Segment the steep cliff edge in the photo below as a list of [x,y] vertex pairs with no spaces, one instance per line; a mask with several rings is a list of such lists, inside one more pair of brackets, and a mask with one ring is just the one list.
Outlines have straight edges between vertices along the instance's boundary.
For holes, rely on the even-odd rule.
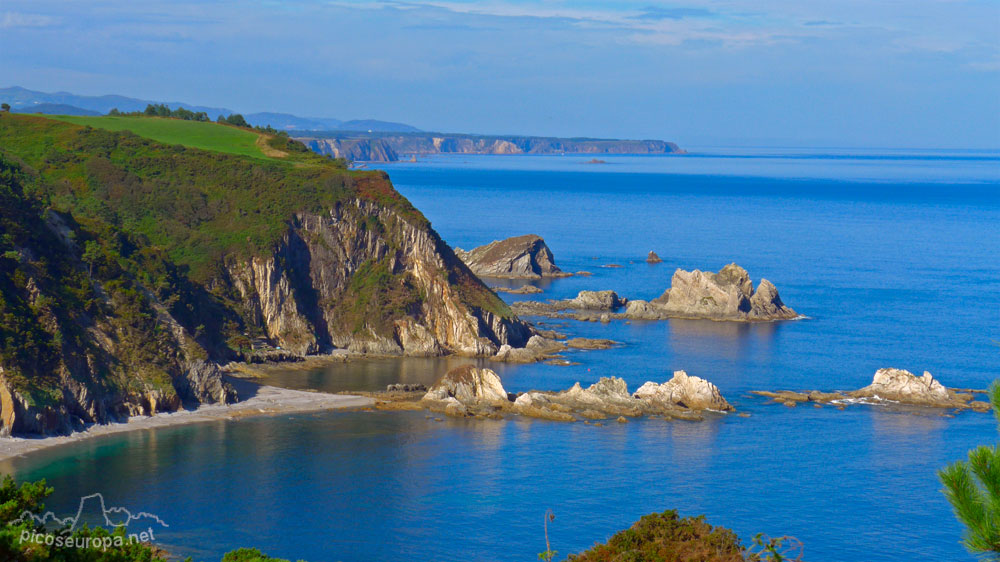
[[509,308],[480,282],[431,229],[414,225],[392,210],[361,198],[343,202],[323,214],[299,213],[290,221],[288,230],[271,255],[230,263],[227,274],[254,322],[264,328],[272,342],[296,353],[315,353],[335,347],[360,352],[383,354],[436,355],[454,353],[469,355],[492,355],[504,344],[522,348],[531,334],[530,328],[513,316]]
[[[251,355],[262,344],[299,355],[339,348],[378,354],[436,355],[440,354],[493,355],[502,345],[523,346],[533,332],[459,260],[420,213],[394,190],[385,173],[353,172],[305,150],[284,152],[278,158],[254,158],[159,144],[129,133],[81,127],[33,116],[0,114],[0,156],[4,163],[4,189],[29,210],[8,216],[3,238],[4,282],[0,287],[3,338],[0,359],[0,413],[6,433],[66,432],[84,423],[108,421],[135,414],[176,409],[183,400],[227,401],[231,391],[222,381],[215,363]],[[19,239],[6,235],[18,229],[28,232]]]

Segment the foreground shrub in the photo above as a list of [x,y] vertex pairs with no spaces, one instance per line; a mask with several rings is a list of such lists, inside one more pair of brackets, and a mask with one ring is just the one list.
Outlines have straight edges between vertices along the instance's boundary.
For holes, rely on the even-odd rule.
[[658,514],[645,515],[628,529],[619,532],[610,538],[606,544],[599,544],[582,554],[570,556],[569,560],[576,562],[616,562],[649,561],[676,562],[743,562],[748,559],[744,557],[745,550],[736,534],[729,529],[713,526],[705,522],[704,516],[680,518],[674,509]]
[[[986,554],[985,560],[1000,560],[1000,447],[984,445],[970,451],[968,461],[958,461],[938,473],[945,487],[943,491],[951,504],[957,518],[967,527],[962,540],[969,551],[978,554]],[[994,381],[989,390],[989,395],[995,415],[1000,422],[1000,382]]]

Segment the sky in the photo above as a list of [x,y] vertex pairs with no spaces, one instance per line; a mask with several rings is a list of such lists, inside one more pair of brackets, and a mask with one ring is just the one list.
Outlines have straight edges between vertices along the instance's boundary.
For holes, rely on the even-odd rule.
[[403,122],[431,131],[662,139],[688,146],[822,146],[1000,148],[1000,0],[697,0],[674,2],[519,0],[378,2],[360,1],[258,1],[0,0],[0,87],[18,85],[31,89],[92,95],[113,94],[231,108],[244,112],[269,111],[345,119],[372,118]]

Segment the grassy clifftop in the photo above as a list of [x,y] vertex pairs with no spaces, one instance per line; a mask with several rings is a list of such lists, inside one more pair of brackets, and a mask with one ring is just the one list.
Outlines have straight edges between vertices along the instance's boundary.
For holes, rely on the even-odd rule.
[[[297,211],[320,212],[350,197],[368,198],[393,209],[416,225],[428,225],[426,219],[393,189],[384,173],[351,171],[336,162],[301,149],[300,144],[279,137],[261,138],[252,131],[211,123],[139,117],[92,117],[83,119],[102,128],[70,123],[72,116],[57,119],[0,112],[0,150],[38,171],[42,181],[37,183],[41,192],[35,193],[55,209],[106,222],[148,240],[153,245],[164,249],[174,263],[189,268],[192,279],[207,280],[223,255],[244,256],[266,252],[285,231],[288,219]],[[266,150],[285,153],[279,158],[245,154],[263,146]],[[120,127],[159,137],[165,144],[127,130],[108,130]]]
[[259,158],[267,158],[257,141],[262,135],[250,130],[208,122],[189,121],[177,119],[140,116],[51,116],[52,119],[74,124],[113,131],[129,131],[141,136],[166,144],[179,145],[213,151]]

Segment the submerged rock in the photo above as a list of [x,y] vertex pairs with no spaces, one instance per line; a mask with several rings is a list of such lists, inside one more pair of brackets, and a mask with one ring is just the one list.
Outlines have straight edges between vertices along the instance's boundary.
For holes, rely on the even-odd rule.
[[564,272],[556,266],[554,256],[542,238],[532,234],[497,241],[466,251],[456,247],[455,252],[477,276],[501,278],[523,278],[562,277],[572,275]]
[[661,296],[651,301],[634,300],[628,303],[624,316],[629,319],[702,318],[717,320],[752,321],[769,321],[797,318],[798,314],[783,304],[774,285],[763,278],[756,292],[746,270],[735,264],[729,264],[716,273],[695,271],[676,270],[672,278],[671,285]]
[[569,308],[573,308],[587,310],[612,311],[617,309],[626,304],[627,300],[620,297],[616,292],[609,290],[602,291],[580,291],[576,297],[567,301],[561,301]]
[[570,318],[587,321],[607,321],[614,317],[621,317],[614,312],[627,304],[628,300],[619,296],[615,291],[608,290],[598,291],[585,291],[579,291],[577,296],[572,299],[542,301],[520,301],[513,303],[512,308],[518,315],[531,315],[561,318]]
[[504,292],[512,294],[535,294],[542,293],[543,289],[533,285],[525,285],[515,288],[499,287],[499,285],[491,288],[496,292]]

